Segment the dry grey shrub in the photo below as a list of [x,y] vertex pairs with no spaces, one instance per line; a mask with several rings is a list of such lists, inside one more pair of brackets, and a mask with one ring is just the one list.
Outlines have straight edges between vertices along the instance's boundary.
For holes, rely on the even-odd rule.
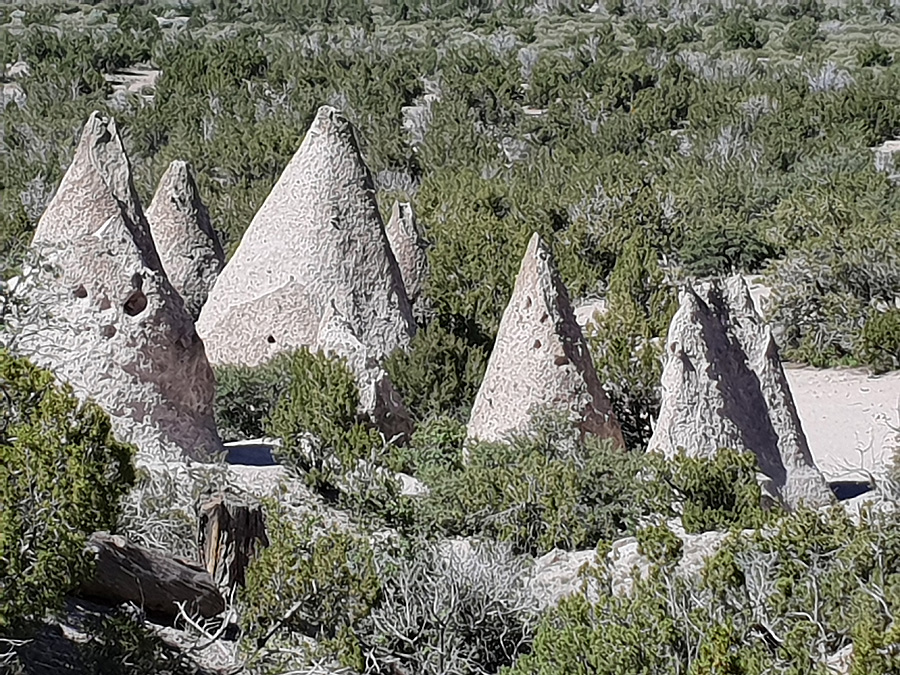
[[189,559],[196,558],[196,531],[199,507],[205,499],[221,492],[237,492],[229,477],[227,466],[220,464],[203,464],[172,461],[153,461],[138,466],[138,482],[123,502],[119,526],[121,531],[132,541],[149,549],[176,555]]
[[496,56],[501,57],[508,52],[515,50],[518,45],[518,39],[515,33],[507,27],[489,34],[485,39],[485,41],[488,47]]
[[723,169],[738,164],[755,168],[759,165],[762,155],[762,151],[758,144],[750,142],[747,133],[739,127],[731,125],[727,125],[722,128],[717,136],[710,142],[706,155],[707,161],[713,162]]
[[703,52],[685,50],[678,53],[677,57],[678,61],[694,74],[714,82],[729,80],[739,80],[750,79],[758,74],[759,68],[757,62],[741,54],[731,54],[722,58],[715,58]]
[[741,104],[741,108],[747,117],[749,124],[754,125],[763,116],[777,111],[779,107],[778,100],[770,98],[767,94],[763,94],[749,97],[745,102]]
[[854,85],[854,79],[848,71],[839,67],[834,63],[829,61],[816,71],[808,71],[806,75],[810,90],[814,92],[840,91]]
[[42,173],[29,181],[26,185],[24,190],[20,193],[19,198],[29,220],[36,223],[52,198],[54,191],[53,187],[47,183]]
[[520,74],[524,82],[529,82],[531,78],[533,70],[539,59],[540,53],[538,49],[534,47],[524,47],[518,51],[517,58],[520,65]]
[[20,85],[14,83],[0,86],[0,111],[4,111],[8,105],[14,105],[21,110],[26,107],[27,99],[27,95]]
[[458,540],[421,545],[412,556],[384,554],[378,562],[382,579],[382,600],[366,619],[363,627],[366,673],[410,672],[419,675],[465,675],[495,672],[500,666],[510,663],[530,642],[539,610],[538,604],[527,585],[528,571],[526,559],[513,556],[508,547],[494,542]]

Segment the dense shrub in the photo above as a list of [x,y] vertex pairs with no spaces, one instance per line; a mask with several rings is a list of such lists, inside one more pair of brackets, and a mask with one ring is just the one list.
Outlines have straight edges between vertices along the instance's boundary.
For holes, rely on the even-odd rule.
[[[241,621],[248,650],[260,660],[255,667],[268,667],[278,673],[279,657],[277,647],[292,646],[299,661],[315,654],[317,640],[321,651],[337,653],[346,664],[362,669],[361,654],[354,630],[358,622],[368,615],[380,596],[381,582],[374,565],[373,549],[367,539],[331,526],[312,516],[306,516],[299,522],[292,521],[285,509],[270,501],[266,506],[269,545],[248,568],[246,585],[238,597],[243,608]],[[272,651],[259,651],[268,644]]]
[[337,484],[340,476],[353,470],[359,461],[371,459],[373,451],[382,449],[382,441],[378,433],[358,415],[359,395],[355,378],[344,361],[302,348],[291,355],[286,363],[288,380],[284,390],[265,426],[266,433],[282,442],[275,452],[279,462],[300,472],[311,485],[335,497],[338,492]]
[[265,425],[287,384],[289,356],[279,355],[270,361],[256,367],[233,365],[216,366],[215,373],[217,386],[214,407],[216,423],[220,434],[225,441],[248,440],[262,437],[265,433]]
[[535,433],[514,438],[508,443],[479,443],[467,448],[468,458],[463,467],[441,467],[419,473],[432,490],[420,506],[420,526],[424,531],[448,536],[479,535],[509,542],[517,552],[541,553],[557,547],[569,550],[593,547],[598,541],[615,538],[633,530],[644,515],[669,509],[666,486],[653,478],[665,470],[662,462],[638,453],[624,453],[610,443],[589,438],[581,441],[566,422],[549,417],[546,421],[536,423]]
[[94,531],[114,529],[119,512],[119,501],[134,481],[133,448],[114,440],[108,415],[93,403],[79,404],[70,387],[57,384],[52,374],[0,350],[0,633],[8,635],[30,621],[40,619],[47,610],[56,609],[63,598],[90,569],[90,562],[82,555],[87,536]]
[[385,362],[385,368],[411,414],[416,420],[423,421],[434,415],[450,415],[462,421],[467,419],[485,371],[487,363],[486,349],[479,344],[472,344],[445,328],[441,321],[435,321],[417,332],[408,351],[398,350]]
[[739,528],[759,528],[778,514],[776,510],[769,511],[763,510],[761,489],[757,479],[758,465],[755,457],[750,453],[739,453],[729,449],[720,449],[713,459],[700,459],[681,455],[672,460],[670,483],[681,506],[681,521],[686,532],[692,533]]
[[860,360],[871,365],[873,370],[877,373],[900,369],[900,309],[890,308],[885,311],[875,311],[871,312],[861,332],[859,345],[857,350]]
[[659,384],[662,372],[662,343],[668,330],[668,325],[677,307],[677,298],[673,288],[658,264],[656,252],[650,247],[644,234],[639,231],[629,239],[611,274],[607,296],[608,307],[604,313],[595,316],[587,331],[596,370],[609,397],[629,449],[639,451],[646,447],[652,434],[652,422],[659,415]]
[[891,617],[896,610],[895,586],[900,572],[900,550],[895,515],[870,516],[856,527],[840,507],[825,513],[805,511],[783,518],[774,528],[748,536],[735,533],[706,565],[703,574],[687,578],[671,573],[670,565],[681,558],[680,547],[661,531],[643,534],[647,553],[656,561],[646,579],[636,581],[630,595],[617,596],[610,593],[610,570],[603,564],[591,575],[597,592],[590,600],[585,593],[566,600],[544,617],[535,637],[533,651],[507,671],[511,675],[560,673],[702,673],[825,672],[824,660],[853,644],[851,673],[893,673],[899,666],[897,651],[886,646],[898,638]]

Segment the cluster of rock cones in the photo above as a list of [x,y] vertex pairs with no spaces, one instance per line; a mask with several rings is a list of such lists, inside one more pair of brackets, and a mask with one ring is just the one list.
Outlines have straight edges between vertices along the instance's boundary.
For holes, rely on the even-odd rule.
[[[408,348],[417,326],[428,315],[423,289],[427,273],[426,244],[408,204],[396,204],[386,226],[379,213],[373,182],[349,122],[334,108],[322,107],[298,150],[251,223],[228,265],[187,164],[175,161],[167,171],[149,208],[144,212],[134,189],[129,162],[113,121],[95,113],[88,119],[73,162],[36,230],[32,247],[40,260],[24,290],[44,314],[38,330],[23,333],[16,348],[70,383],[80,396],[93,398],[109,412],[119,435],[149,453],[172,450],[199,459],[222,450],[213,419],[214,378],[210,363],[256,365],[283,351],[304,347],[344,357],[358,379],[362,410],[388,437],[409,436],[413,424],[381,364],[395,350]],[[724,446],[756,454],[773,493],[791,504],[830,501],[830,492],[812,461],[771,334],[755,312],[741,278],[685,289],[666,344],[662,411],[649,449],[657,452],[707,455]],[[468,426],[471,440],[497,441],[527,428],[534,411],[548,407],[564,412],[582,432],[625,444],[549,248],[536,233],[529,242]]]

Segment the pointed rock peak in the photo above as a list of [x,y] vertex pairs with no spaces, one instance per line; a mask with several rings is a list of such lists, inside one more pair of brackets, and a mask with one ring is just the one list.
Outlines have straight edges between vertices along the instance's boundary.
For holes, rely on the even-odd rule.
[[38,223],[33,240],[35,246],[64,246],[80,236],[92,234],[117,221],[120,214],[131,239],[150,268],[159,269],[158,256],[139,200],[134,189],[130,164],[114,120],[95,111],[89,117],[84,127],[72,161],[54,197]]
[[185,161],[173,161],[164,174],[146,214],[163,267],[172,284],[182,297],[189,312],[194,320],[198,318],[203,305],[225,262],[225,255],[218,237],[211,224],[208,211],[201,199],[190,167]]
[[793,499],[799,495],[811,506],[830,503],[830,491],[812,461],[770,330],[759,319],[740,280],[705,282],[681,291],[679,308],[672,320],[667,338],[660,413],[648,448],[673,457],[682,448],[691,456],[712,456],[722,447],[755,454],[761,470],[771,481],[772,488],[792,507],[799,505]]
[[476,398],[468,428],[468,438],[486,441],[504,440],[510,433],[528,430],[533,412],[545,407],[565,413],[583,432],[614,440],[619,446],[625,446],[620,429],[598,378],[588,349],[549,249],[536,233],[530,241],[521,265],[512,296],[503,315],[484,380]]
[[[244,363],[249,354],[271,353],[272,344],[280,351],[313,346],[317,329],[331,301],[372,355],[381,360],[396,349],[407,347],[415,329],[409,300],[378,209],[370,173],[358,149],[349,122],[333,108],[322,107],[299,148],[249,226],[230,261],[219,276],[200,315],[198,328],[214,363]],[[254,310],[254,302],[276,295],[279,301]],[[257,345],[258,336],[262,336],[269,345]]]
[[391,217],[386,226],[386,234],[393,254],[396,260],[408,296],[417,319],[423,318],[426,311],[424,307],[424,287],[428,274],[427,245],[413,211],[411,204],[397,201],[393,205]]

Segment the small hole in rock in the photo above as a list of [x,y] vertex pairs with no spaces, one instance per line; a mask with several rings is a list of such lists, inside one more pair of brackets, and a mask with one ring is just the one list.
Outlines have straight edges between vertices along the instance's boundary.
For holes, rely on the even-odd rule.
[[535,340],[533,344],[533,348],[535,349],[539,349],[541,346],[541,341],[539,340]]
[[115,336],[117,331],[114,325],[109,324],[103,327],[102,331],[102,335],[106,338],[111,338]]
[[273,344],[275,343],[275,339],[274,336],[270,335],[269,335],[266,340],[269,344]]
[[569,359],[564,355],[560,355],[562,356],[557,356],[554,361],[555,365],[558,366],[563,366],[569,364]]
[[124,312],[130,316],[135,316],[141,313],[147,306],[147,297],[139,290],[135,290],[129,295],[124,304]]
[[87,291],[83,285],[79,285],[78,287],[73,290],[74,297],[81,299],[87,297]]
[[101,300],[100,305],[100,310],[103,311],[107,310],[111,307],[111,303],[107,296],[105,297]]

